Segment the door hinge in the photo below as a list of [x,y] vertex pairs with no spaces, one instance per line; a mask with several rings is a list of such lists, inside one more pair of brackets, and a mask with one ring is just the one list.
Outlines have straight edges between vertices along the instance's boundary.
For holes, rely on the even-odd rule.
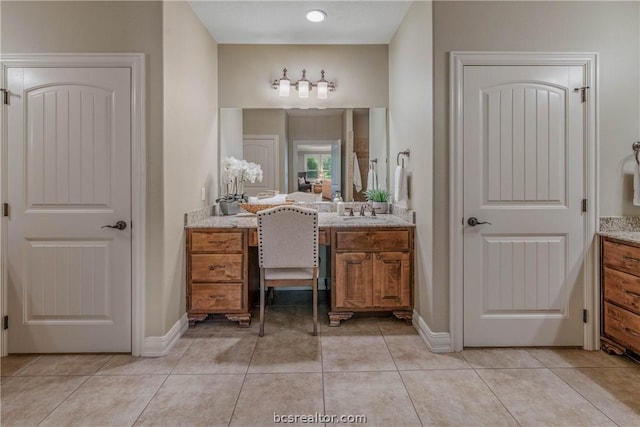
[[9,92],[7,89],[1,88],[0,87],[0,92],[2,92],[3,96],[3,101],[2,101],[4,105],[9,105]]
[[3,319],[3,329],[5,330],[9,328],[9,319],[8,315],[5,315]]
[[2,212],[2,216],[4,217],[8,217],[9,215],[9,204],[7,203],[3,203]]
[[588,312],[585,308],[583,311],[583,323],[588,323]]
[[591,88],[588,86],[582,86],[584,87],[574,88],[574,91],[578,92],[578,90],[581,94],[581,102],[583,103],[587,102],[587,89]]
[[587,199],[582,199],[582,202],[581,209],[583,213],[586,212],[587,212],[588,203]]

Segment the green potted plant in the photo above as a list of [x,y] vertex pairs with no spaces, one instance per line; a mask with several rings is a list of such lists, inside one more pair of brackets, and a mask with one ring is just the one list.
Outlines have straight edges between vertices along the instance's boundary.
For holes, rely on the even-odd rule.
[[378,189],[370,189],[365,191],[365,197],[377,214],[387,213],[389,200],[391,195],[390,191]]

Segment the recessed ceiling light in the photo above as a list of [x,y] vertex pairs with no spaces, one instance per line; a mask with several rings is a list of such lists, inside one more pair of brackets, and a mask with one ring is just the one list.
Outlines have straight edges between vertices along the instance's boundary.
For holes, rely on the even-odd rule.
[[318,10],[310,10],[306,15],[307,20],[308,20],[315,23],[321,22],[326,18],[326,14],[324,11]]

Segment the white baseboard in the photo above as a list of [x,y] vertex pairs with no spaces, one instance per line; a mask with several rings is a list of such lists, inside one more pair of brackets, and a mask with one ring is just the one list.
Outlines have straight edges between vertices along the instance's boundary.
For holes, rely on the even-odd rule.
[[448,353],[453,351],[451,341],[451,336],[449,332],[432,332],[422,317],[414,310],[413,315],[413,325],[417,330],[419,334],[426,344],[429,350],[434,353]]
[[188,328],[188,318],[186,312],[163,337],[145,337],[141,356],[146,357],[158,357],[167,355],[169,351],[181,336],[185,333]]

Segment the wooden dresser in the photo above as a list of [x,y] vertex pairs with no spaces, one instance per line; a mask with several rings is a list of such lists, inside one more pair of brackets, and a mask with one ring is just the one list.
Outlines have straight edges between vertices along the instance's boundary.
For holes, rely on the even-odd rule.
[[[413,310],[413,286],[414,228],[401,221],[392,226],[351,226],[335,214],[320,218],[319,244],[329,248],[328,259],[321,262],[328,264],[331,272],[331,310],[329,316],[331,326],[340,326],[340,321],[350,318],[355,312],[380,311],[392,312],[397,317],[411,322]],[[190,227],[186,229],[186,253],[187,259],[186,300],[189,323],[193,327],[197,321],[205,320],[209,314],[221,314],[245,327],[249,326],[251,319],[251,310],[259,296],[259,268],[257,256],[258,237],[254,220],[218,217],[207,227]],[[236,222],[240,227],[227,226]]]
[[355,312],[372,311],[392,311],[395,316],[411,323],[413,311],[413,250],[414,228],[360,228],[358,229],[334,229],[331,236],[333,257],[332,268],[333,288],[331,296],[330,326],[339,326],[341,320],[349,319]]
[[601,242],[601,258],[602,266],[601,273],[602,277],[601,342],[602,348],[610,353],[623,354],[628,351],[640,354],[640,244],[628,242],[607,237],[602,237]]

